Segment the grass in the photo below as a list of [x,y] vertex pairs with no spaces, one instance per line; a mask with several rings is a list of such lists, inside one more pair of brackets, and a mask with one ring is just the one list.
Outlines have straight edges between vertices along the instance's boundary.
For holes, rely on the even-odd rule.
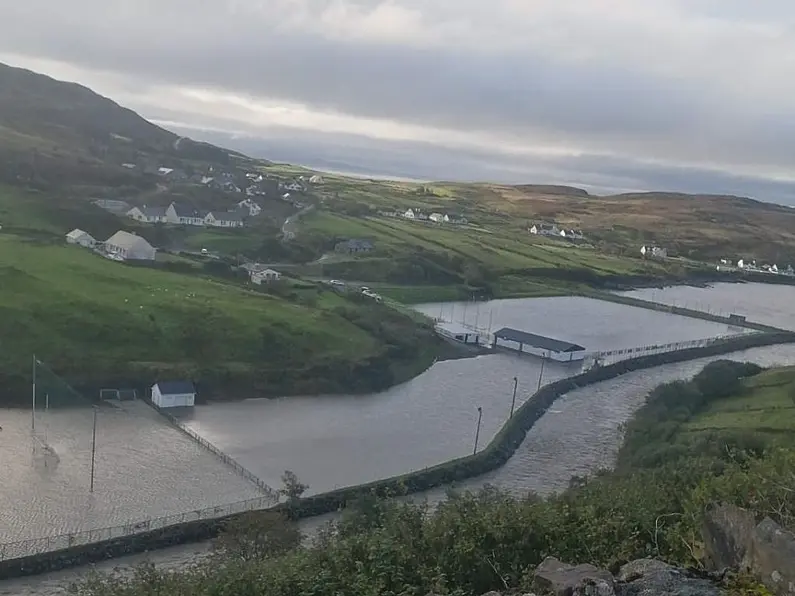
[[[279,286],[278,295],[267,294],[236,284],[112,262],[83,249],[22,238],[2,231],[0,235],[0,333],[0,372],[7,401],[25,382],[32,353],[80,385],[123,381],[145,385],[161,374],[216,378],[231,370],[244,373],[240,381],[259,375],[284,381],[260,388],[264,393],[308,389],[314,383],[323,386],[323,373],[339,382],[337,390],[350,380],[337,371],[364,370],[376,360],[387,357],[394,341],[382,328],[392,324],[394,333],[403,334],[408,345],[423,344],[431,336],[407,318],[382,305],[354,303],[316,285],[289,281]],[[365,324],[369,316],[383,321],[383,327]],[[415,359],[404,354],[402,359],[411,363]],[[326,378],[329,390],[334,382]]]
[[690,436],[706,433],[731,433],[739,431],[757,433],[777,442],[783,435],[787,435],[790,443],[795,437],[795,366],[770,370],[744,381],[745,390],[736,396],[710,403],[708,407],[683,426],[682,432]]

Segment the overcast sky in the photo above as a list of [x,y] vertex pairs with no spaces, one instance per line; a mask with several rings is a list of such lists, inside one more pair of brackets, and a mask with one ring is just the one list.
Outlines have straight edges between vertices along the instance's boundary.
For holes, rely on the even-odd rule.
[[607,189],[667,189],[750,194],[766,200],[795,203],[795,8],[791,0],[139,0],[25,0],[0,6],[0,61],[81,82],[153,119],[194,137],[223,141],[263,157],[420,178],[495,179],[520,182],[565,182]]

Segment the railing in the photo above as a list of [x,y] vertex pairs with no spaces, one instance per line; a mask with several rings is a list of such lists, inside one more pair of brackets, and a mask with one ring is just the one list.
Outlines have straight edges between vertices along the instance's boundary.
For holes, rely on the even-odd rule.
[[185,522],[216,519],[247,511],[266,509],[274,505],[276,501],[270,496],[261,497],[219,506],[215,506],[182,513],[134,522],[116,526],[19,541],[0,544],[0,561],[14,559],[45,552],[54,551],[71,547],[124,537],[164,528]]
[[202,437],[195,431],[182,423],[179,419],[154,404],[150,401],[146,401],[152,407],[173,425],[177,429],[185,434],[195,442],[215,455],[224,463],[228,465],[232,468],[239,474],[254,484],[275,502],[277,499],[277,493],[267,484],[262,480],[240,464],[233,458]]
[[591,353],[586,356],[584,369],[596,362],[600,364],[605,364],[612,363],[640,356],[705,347],[725,339],[721,337],[710,338],[663,344],[657,344],[638,347],[596,352]]

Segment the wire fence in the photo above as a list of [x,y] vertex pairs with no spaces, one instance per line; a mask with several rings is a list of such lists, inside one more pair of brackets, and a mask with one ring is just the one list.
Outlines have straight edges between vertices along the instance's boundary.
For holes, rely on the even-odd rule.
[[202,437],[195,431],[181,422],[181,421],[171,414],[149,401],[148,403],[165,418],[177,429],[186,435],[201,446],[209,451],[219,458],[222,462],[229,466],[242,476],[254,484],[265,493],[266,498],[270,498],[275,503],[278,499],[278,493],[271,487],[230,456]]
[[649,355],[705,347],[725,339],[725,337],[715,337],[710,338],[644,346],[631,348],[619,349],[607,351],[593,352],[586,357],[585,368],[597,361],[602,365],[613,363],[623,360]]
[[275,501],[270,495],[257,498],[165,516],[120,525],[13,542],[0,544],[0,561],[10,560],[46,552],[54,551],[113,539],[126,537],[188,522],[216,519],[243,512],[266,509],[275,505]]

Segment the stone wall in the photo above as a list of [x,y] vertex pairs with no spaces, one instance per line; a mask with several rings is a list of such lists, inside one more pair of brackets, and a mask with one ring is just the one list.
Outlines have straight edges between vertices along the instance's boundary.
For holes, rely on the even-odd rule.
[[[383,498],[412,494],[481,475],[502,466],[515,452],[537,420],[551,407],[558,398],[575,389],[614,378],[629,372],[706,357],[716,356],[757,347],[795,342],[795,333],[789,332],[751,334],[727,338],[705,347],[640,357],[593,369],[581,374],[554,382],[543,387],[522,405],[500,430],[485,449],[477,453],[404,475],[315,495],[300,500],[287,510],[283,503],[274,509],[285,510],[292,519],[299,519],[338,511],[364,495],[372,494]],[[229,518],[187,523],[123,538],[0,562],[0,579],[33,574],[96,562],[115,557],[211,538],[218,533]]]

